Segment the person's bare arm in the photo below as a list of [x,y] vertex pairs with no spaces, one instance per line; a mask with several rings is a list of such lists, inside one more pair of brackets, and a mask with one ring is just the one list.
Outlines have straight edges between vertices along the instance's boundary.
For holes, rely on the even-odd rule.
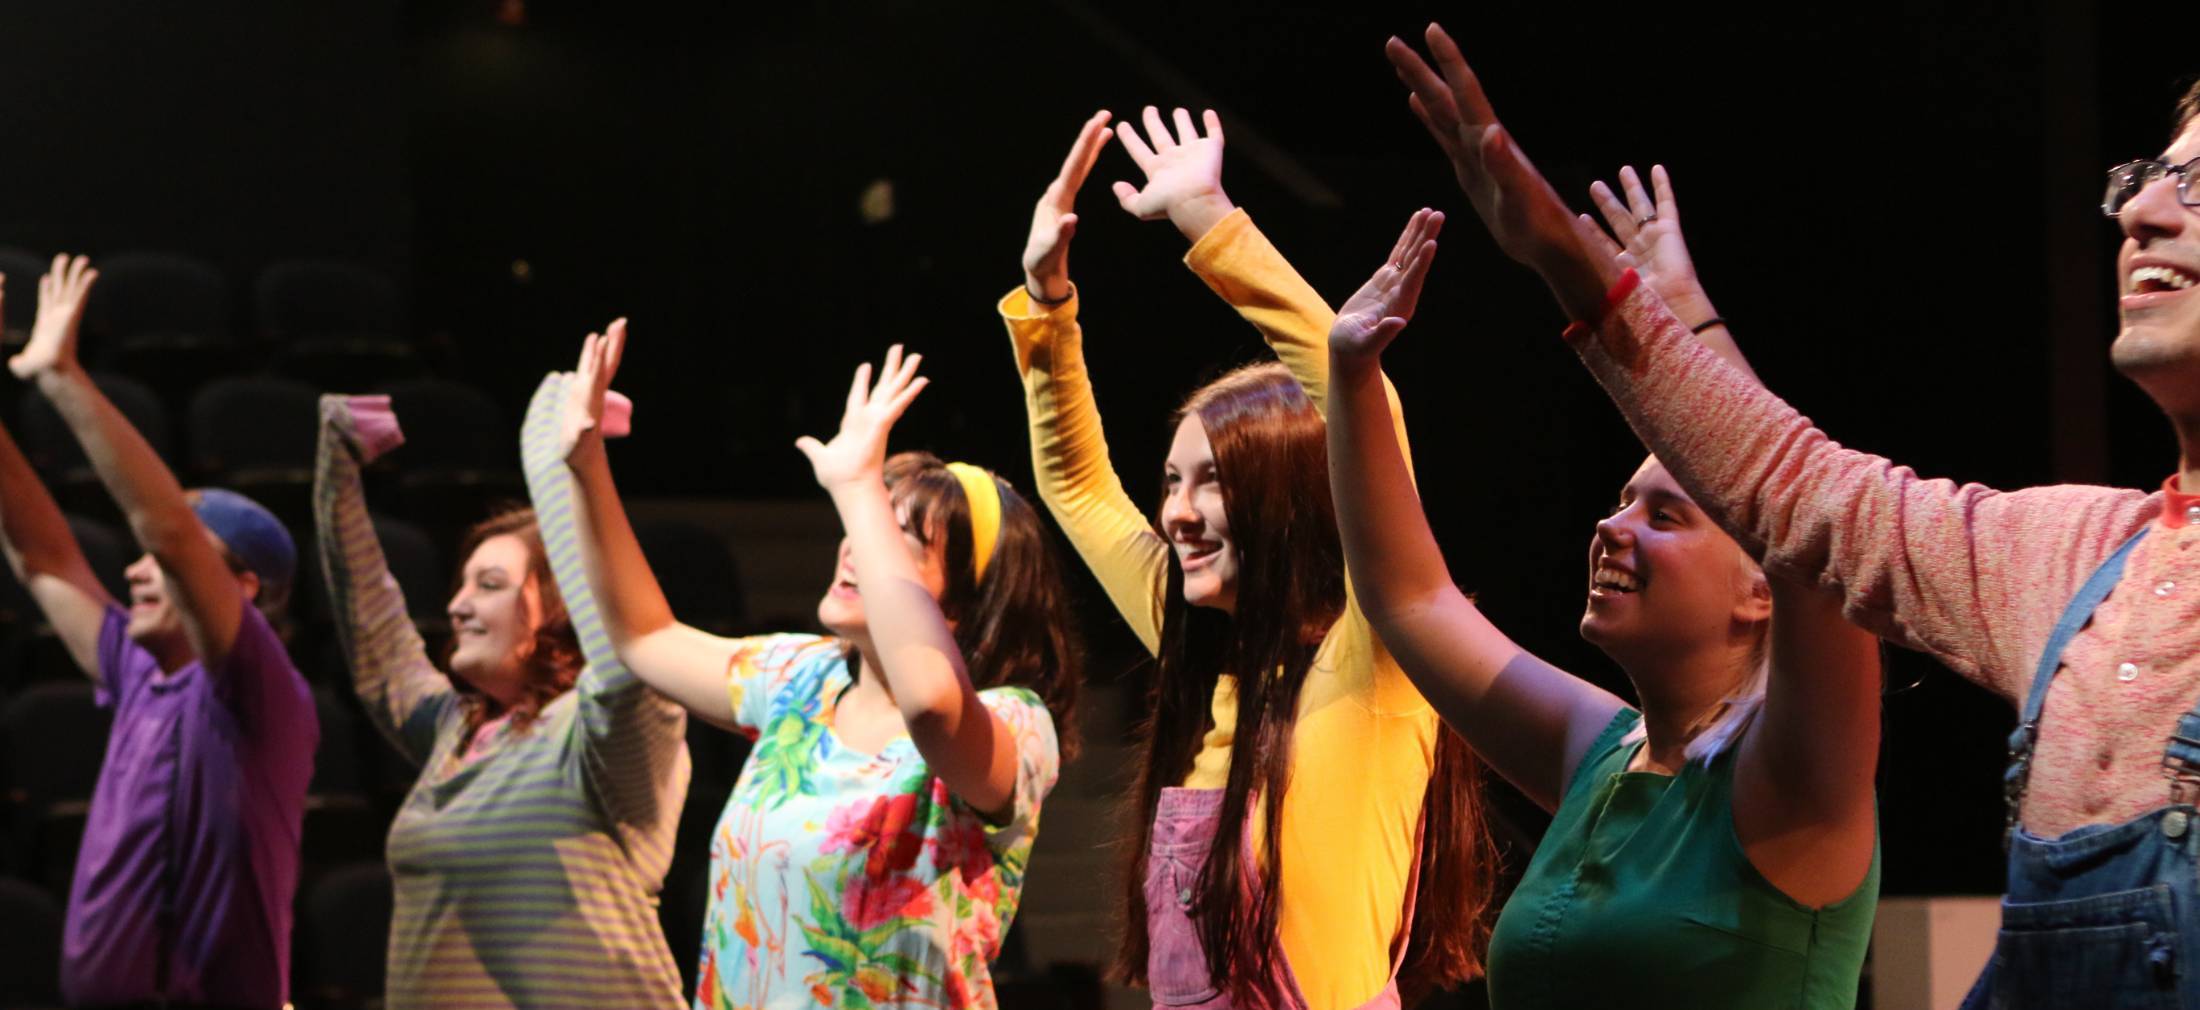
[[891,347],[874,383],[868,363],[856,370],[839,431],[829,443],[805,436],[796,444],[811,461],[818,482],[830,493],[848,539],[877,664],[914,743],[930,768],[963,803],[998,820],[1010,807],[1017,781],[1017,738],[1000,716],[980,701],[951,628],[937,601],[924,584],[882,477],[888,431],[928,381],[915,375],[921,356],[903,358],[900,344]]
[[54,499],[40,481],[4,426],[0,426],[0,549],[17,580],[23,584],[77,666],[95,680],[99,679],[98,638],[107,609],[116,603],[89,564]]
[[1380,353],[1409,321],[1436,247],[1425,211],[1416,214],[1390,259],[1343,307],[1331,331],[1327,421],[1331,483],[1346,560],[1361,609],[1398,662],[1433,707],[1492,767],[1547,811],[1556,808],[1582,755],[1621,706],[1620,699],[1529,654],[1493,625],[1454,583],[1424,515],[1394,424],[1380,368]]
[[588,585],[598,606],[604,629],[618,658],[637,678],[705,721],[724,728],[737,728],[736,713],[728,691],[727,672],[739,644],[677,621],[634,532],[613,479],[604,445],[606,421],[617,401],[607,388],[623,356],[627,331],[626,319],[614,321],[602,335],[590,334],[584,345],[573,387],[576,395],[565,410],[560,447],[574,478],[575,534]]
[[78,330],[84,303],[97,274],[83,257],[58,256],[40,286],[40,309],[28,344],[8,362],[17,377],[34,380],[80,443],[94,471],[123,514],[135,539],[161,566],[168,589],[193,650],[207,669],[220,669],[236,633],[246,599],[222,554],[185,499],[183,488],[142,436],[97,388],[77,359]]

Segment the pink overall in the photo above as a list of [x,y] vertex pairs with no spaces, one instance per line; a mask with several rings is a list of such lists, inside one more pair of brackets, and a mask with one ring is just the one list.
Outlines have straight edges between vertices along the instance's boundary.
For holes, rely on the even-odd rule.
[[[1219,825],[1224,790],[1172,787],[1163,789],[1150,834],[1144,882],[1149,948],[1146,978],[1155,1007],[1233,1010],[1229,995],[1215,987],[1209,973],[1198,926],[1189,909],[1196,897],[1197,880]],[[1283,1010],[1301,1010],[1308,1005],[1286,956],[1277,959],[1272,975],[1262,987]],[[1359,1010],[1396,1010],[1402,1005],[1396,978],[1405,956],[1405,943],[1397,942],[1388,984]],[[1250,822],[1243,836],[1241,864],[1248,893],[1259,885],[1252,841],[1254,827]],[[1408,883],[1401,934],[1410,932],[1418,880],[1418,854]]]

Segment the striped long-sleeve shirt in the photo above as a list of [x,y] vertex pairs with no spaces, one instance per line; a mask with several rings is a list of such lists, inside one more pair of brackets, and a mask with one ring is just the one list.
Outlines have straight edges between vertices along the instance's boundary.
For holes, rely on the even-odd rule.
[[359,696],[379,730],[425,770],[391,825],[387,850],[395,891],[386,993],[391,1006],[674,1007],[682,1004],[677,971],[658,924],[657,898],[670,857],[689,773],[683,710],[642,686],[613,656],[581,572],[572,530],[569,477],[553,446],[563,377],[553,376],[538,390],[523,429],[523,462],[550,561],[589,663],[573,689],[548,704],[525,731],[500,730],[489,754],[462,765],[456,758],[465,721],[452,684],[431,665],[373,535],[358,472],[367,455],[360,427],[394,420],[356,416],[344,398],[325,397],[315,499],[320,548],[340,638]]

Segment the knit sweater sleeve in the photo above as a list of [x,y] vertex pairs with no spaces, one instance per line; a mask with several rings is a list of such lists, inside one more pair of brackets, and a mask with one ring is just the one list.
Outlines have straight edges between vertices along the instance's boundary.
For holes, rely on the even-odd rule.
[[587,663],[575,686],[578,708],[575,730],[584,778],[598,805],[608,813],[621,843],[649,879],[660,880],[667,869],[691,770],[685,739],[686,715],[684,708],[645,686],[619,659],[610,642],[583,567],[577,535],[572,476],[557,448],[559,417],[570,375],[554,374],[544,379],[531,401],[522,426],[521,453],[524,474],[551,570]]
[[321,397],[321,420],[313,499],[317,545],[338,641],[364,709],[378,730],[416,765],[428,762],[443,720],[457,717],[457,696],[448,679],[434,667],[384,557],[365,500],[360,471],[369,454],[369,442],[391,447],[403,438],[385,399],[331,395]]
[[1646,285],[1635,285],[1596,331],[1573,330],[1572,345],[1639,435],[1696,501],[1770,571],[1839,591],[1849,619],[1897,643],[1927,651],[1959,674],[2013,700],[2021,700],[2055,618],[2086,576],[2150,517],[2151,500],[2139,491],[2065,485],[2010,492],[1922,477],[1906,466],[1838,444],[1790,406],[1700,345]]

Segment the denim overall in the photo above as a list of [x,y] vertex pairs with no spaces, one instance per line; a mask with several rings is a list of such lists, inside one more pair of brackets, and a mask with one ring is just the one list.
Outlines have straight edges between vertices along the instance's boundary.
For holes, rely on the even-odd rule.
[[2004,781],[2008,805],[2008,886],[1995,953],[1963,1004],[1965,1010],[2200,1008],[2200,930],[2179,925],[2197,925],[2195,857],[2200,857],[2200,824],[2183,785],[2200,782],[2200,704],[2182,716],[2161,761],[2171,784],[2169,804],[2117,825],[2087,825],[2053,840],[2033,836],[2018,823],[2045,696],[2067,645],[2120,580],[2128,556],[2147,531],[2141,530],[2104,562],[2083,585],[2052,631],[2010,745],[2011,762]]
[[[1190,911],[1196,899],[1197,880],[1218,829],[1224,790],[1169,787],[1162,792],[1151,830],[1145,865],[1144,889],[1149,947],[1146,977],[1154,1007],[1232,1010],[1232,1000],[1210,977],[1197,921]],[[1396,1010],[1402,1005],[1397,980],[1413,918],[1419,865],[1417,836],[1414,867],[1407,884],[1404,914],[1388,984],[1359,1010]],[[1281,1010],[1300,1010],[1308,1005],[1286,956],[1275,959],[1273,973],[1261,989],[1282,999]],[[1241,885],[1248,896],[1257,895],[1260,884],[1252,841],[1253,827],[1250,802],[1241,849]]]

